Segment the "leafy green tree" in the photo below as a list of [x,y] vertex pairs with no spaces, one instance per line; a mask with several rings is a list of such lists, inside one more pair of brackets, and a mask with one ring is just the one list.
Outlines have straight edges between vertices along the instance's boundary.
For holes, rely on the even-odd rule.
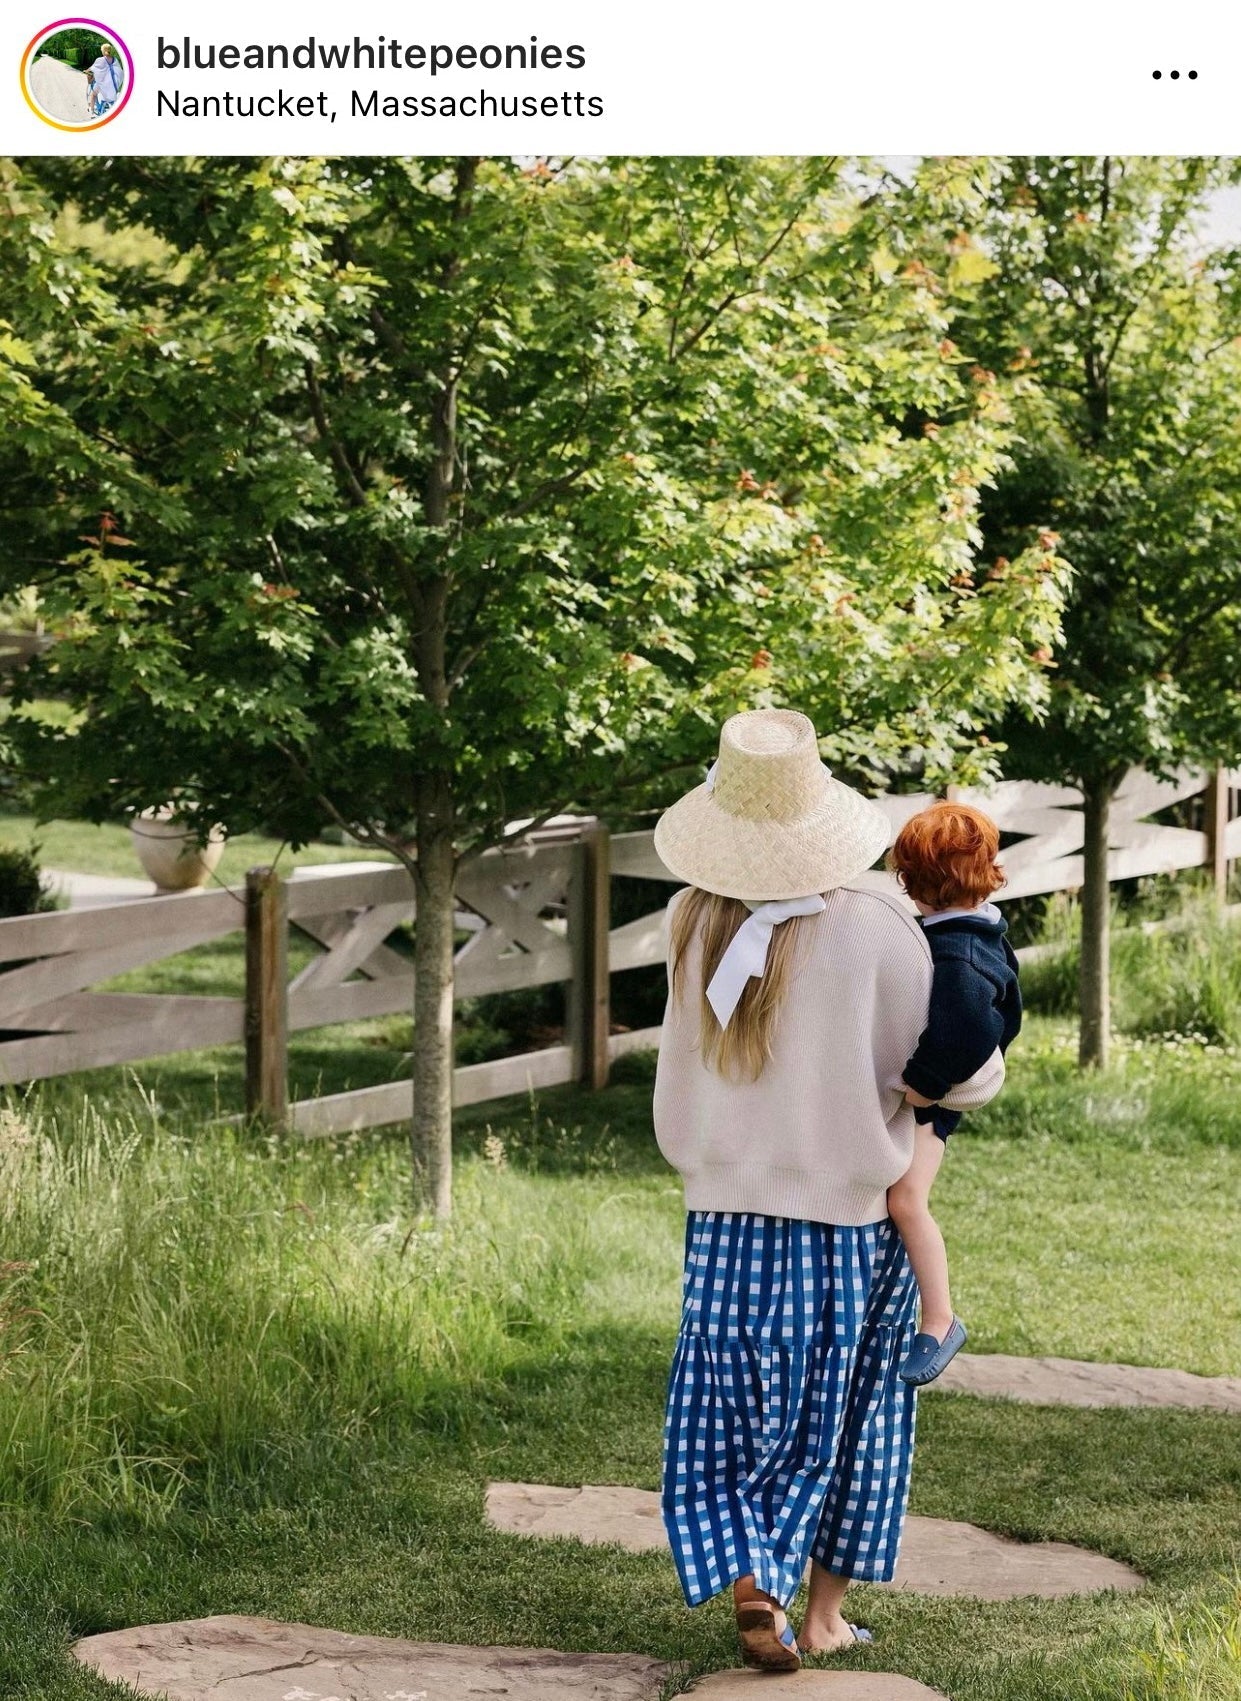
[[1015,556],[1040,529],[1053,530],[1075,573],[1048,711],[1034,724],[1009,718],[1010,773],[1080,785],[1085,817],[1080,1056],[1084,1065],[1106,1062],[1109,1025],[1109,808],[1119,781],[1132,764],[1164,773],[1185,762],[1235,761],[1241,754],[1241,675],[1237,666],[1241,607],[1241,447],[1236,400],[1241,379],[1241,303],[1235,254],[1205,254],[1196,233],[1208,191],[1226,178],[1224,163],[1207,159],[1037,158],[1006,160],[994,191],[985,242],[997,268],[977,293],[967,344],[986,366],[1033,377],[1017,401],[1020,446],[983,510],[989,555]]
[[[756,702],[794,702],[816,715],[831,760],[877,778],[898,760],[932,777],[981,762],[976,729],[1015,695],[1039,695],[1059,607],[1060,567],[1037,543],[1001,584],[973,585],[980,488],[1000,466],[1008,427],[1004,388],[985,377],[961,397],[951,319],[978,270],[975,246],[956,226],[978,207],[967,177],[934,165],[912,189],[866,194],[835,160],[117,160],[109,187],[118,216],[164,245],[161,264],[123,265],[74,249],[84,292],[107,280],[106,331],[85,335],[32,302],[34,355],[77,433],[111,459],[97,480],[104,522],[87,525],[80,479],[62,481],[64,566],[42,574],[43,596],[64,637],[25,686],[51,679],[85,714],[69,732],[14,722],[45,810],[99,818],[175,797],[194,825],[269,826],[300,842],[330,819],[404,861],[416,883],[413,1151],[420,1191],[440,1212],[449,1208],[453,891],[460,860],[512,838],[519,823],[580,806],[629,810],[666,801],[709,756],[720,716]],[[85,162],[37,161],[23,175],[32,219],[90,194]]]
[[52,57],[60,59],[71,65],[79,67],[89,66],[98,54],[102,38],[97,30],[91,30],[76,26],[71,26],[59,31],[44,44],[40,51]]

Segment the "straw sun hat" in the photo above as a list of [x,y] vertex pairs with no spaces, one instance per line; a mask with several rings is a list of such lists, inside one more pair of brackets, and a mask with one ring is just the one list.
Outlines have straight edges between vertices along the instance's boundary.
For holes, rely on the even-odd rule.
[[874,803],[833,777],[820,759],[815,728],[804,714],[786,710],[757,710],[733,715],[721,728],[718,760],[709,778],[671,806],[658,821],[653,839],[658,856],[673,875],[712,893],[751,901],[795,898],[844,885],[870,867],[887,847],[890,835],[886,816]]

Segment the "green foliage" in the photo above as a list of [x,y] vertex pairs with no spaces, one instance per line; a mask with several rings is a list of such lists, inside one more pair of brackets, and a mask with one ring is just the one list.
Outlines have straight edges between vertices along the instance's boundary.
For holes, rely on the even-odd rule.
[[1233,1577],[1228,1594],[1222,1596],[1219,1606],[1203,1600],[1180,1612],[1164,1607],[1154,1613],[1149,1644],[1136,1652],[1136,1675],[1125,1678],[1120,1701],[1235,1701],[1241,1669],[1241,1578]]
[[99,54],[101,43],[104,39],[97,30],[90,30],[77,26],[68,26],[49,38],[40,49],[40,53],[59,59],[72,66],[83,68],[89,66]]
[[[454,1064],[459,1067],[524,1053],[546,1045],[564,1043],[566,987],[555,983],[459,1000],[454,1005],[453,1042]],[[414,1026],[407,1017],[395,1017],[379,1023],[362,1024],[370,1044],[396,1053],[403,1061],[411,1055]]]
[[32,586],[25,586],[9,592],[0,603],[0,629],[11,631],[36,632],[42,630],[42,618],[39,606],[37,588]]
[[0,276],[21,267],[12,309],[23,340],[0,341],[0,400],[16,530],[60,641],[17,682],[16,701],[59,692],[82,714],[69,729],[17,714],[6,730],[43,813],[102,820],[174,797],[192,827],[268,828],[301,845],[329,819],[403,859],[417,879],[414,1153],[418,1183],[447,1211],[452,887],[456,861],[553,812],[659,807],[702,772],[722,717],[741,707],[791,701],[813,715],[835,764],[872,782],[898,764],[933,779],[988,767],[978,730],[1016,698],[1041,702],[1064,571],[1046,540],[1020,551],[1006,580],[974,585],[980,490],[999,470],[1008,436],[1007,387],[985,374],[963,388],[949,328],[987,267],[960,226],[981,209],[978,188],[951,167],[929,166],[914,185],[869,196],[836,159],[573,159],[557,164],[465,158],[113,160],[108,221],[152,232],[159,248],[105,250],[64,211],[90,203],[94,166],[65,158],[7,167],[11,230],[0,234]]
[[1018,440],[1011,467],[983,503],[988,554],[1010,557],[1042,529],[1052,531],[1075,573],[1047,711],[1033,726],[1009,719],[1010,771],[1038,778],[1111,782],[1131,764],[1166,771],[1183,762],[1233,761],[1241,755],[1241,679],[1235,663],[1241,609],[1241,441],[1234,402],[1241,373],[1241,307],[1235,252],[1206,252],[1196,234],[1206,195],[1230,176],[1230,162],[1209,159],[1019,157],[1004,162],[993,189],[984,240],[996,266],[968,314],[969,345],[987,366],[1031,378],[1016,400]]
[[0,844],[0,918],[29,915],[54,910],[57,906],[55,896],[45,888],[39,862],[39,849],[34,845],[24,848],[10,844]]
[[[1112,934],[1112,1018],[1118,1032],[1151,1038],[1188,1035],[1214,1045],[1241,1046],[1241,919],[1224,915],[1209,896],[1187,897],[1176,912],[1155,924],[1135,919],[1130,926],[1118,925]],[[1047,1014],[1068,1014],[1075,1010],[1080,937],[1076,910],[1064,905],[1048,928],[1045,942],[1053,948],[1050,954],[1022,966],[1022,989],[1029,1008]]]
[[1114,953],[1118,990],[1116,1020],[1123,1031],[1154,1037],[1165,1033],[1197,1035],[1209,1043],[1233,1046],[1241,1044],[1241,925],[1224,923],[1205,906],[1200,915],[1147,934],[1124,932],[1118,936]]
[[[514,1183],[492,1197],[484,1214],[466,1187],[461,1223],[450,1232],[407,1220],[404,1153],[399,1144],[258,1146],[238,1132],[184,1138],[138,1114],[106,1125],[88,1106],[60,1128],[14,1108],[0,1113],[0,1216],[8,1262],[0,1265],[0,1400],[7,1442],[0,1470],[0,1501],[63,1516],[118,1511],[158,1521],[187,1493],[210,1499],[215,1483],[278,1463],[316,1434],[342,1460],[359,1425],[375,1435],[467,1409],[492,1378],[513,1372],[534,1346],[554,1345],[572,1296],[575,1232],[552,1243],[521,1233],[530,1191]],[[348,1158],[354,1181],[342,1191],[338,1163]]]
[[[795,701],[817,717],[835,761],[872,779],[896,762],[933,775],[986,764],[975,730],[1016,696],[1040,700],[1062,583],[1053,551],[1035,542],[1004,583],[973,586],[979,492],[1001,467],[1011,385],[981,381],[962,390],[948,331],[979,270],[958,230],[979,208],[977,188],[934,166],[915,185],[864,198],[835,161],[626,159],[519,168],[508,161],[218,159],[113,165],[109,217],[157,240],[157,263],[78,245],[58,208],[90,202],[86,165],[56,160],[10,168],[10,264],[56,274],[73,316],[28,289],[13,309],[25,337],[7,363],[19,525],[58,566],[42,585],[63,640],[40,671],[91,714],[71,737],[23,732],[22,756],[41,773],[44,808],[98,817],[180,791],[236,831],[263,819],[299,841],[332,814],[401,841],[422,774],[451,773],[459,848],[495,841],[508,821],[585,800],[593,807],[657,806],[710,754],[714,725],[732,708]],[[50,514],[23,496],[51,465],[60,493]],[[427,482],[448,467],[434,513]]]

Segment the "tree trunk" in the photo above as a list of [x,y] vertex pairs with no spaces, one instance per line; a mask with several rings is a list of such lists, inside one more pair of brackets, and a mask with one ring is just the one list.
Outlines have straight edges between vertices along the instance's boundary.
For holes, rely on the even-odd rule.
[[[451,689],[447,669],[447,630],[451,580],[448,571],[435,571],[412,579],[412,660],[425,701],[441,716],[444,741],[415,783],[416,888],[412,1156],[416,1203],[429,1205],[439,1218],[450,1216],[452,1206],[452,1124],[455,835],[455,791],[451,757],[446,750]],[[434,372],[440,386],[432,401],[429,423],[431,450],[422,498],[427,525],[444,534],[445,548],[455,522],[454,501],[460,490],[457,432],[457,411],[461,371],[459,350],[446,349]],[[456,164],[452,225],[459,228],[469,216],[478,168],[477,157],[461,157]],[[440,288],[451,291],[461,268],[456,242],[449,242],[441,270]]]
[[1083,1067],[1105,1067],[1108,1060],[1110,1029],[1110,890],[1108,871],[1109,817],[1114,784],[1111,778],[1088,780],[1083,786],[1084,844],[1084,873],[1082,893],[1082,930],[1079,981],[1080,1028],[1079,1041],[1079,1064]]
[[452,1209],[452,1137],[454,898],[455,873],[453,796],[447,776],[431,774],[419,782],[416,809],[417,834],[413,1070],[414,1101],[411,1146],[416,1204],[444,1219]]
[[[455,864],[455,799],[452,773],[442,766],[424,769],[415,783],[416,866],[414,1067],[414,1110],[411,1137],[416,1202],[430,1206],[437,1217],[449,1217],[452,1205],[453,939]],[[412,658],[425,699],[443,718],[446,736],[449,698],[446,657],[449,581],[444,574],[431,575],[419,582]],[[443,529],[448,523],[455,465],[456,385],[447,382],[434,408],[431,427],[435,454],[428,473],[425,506],[429,522]]]

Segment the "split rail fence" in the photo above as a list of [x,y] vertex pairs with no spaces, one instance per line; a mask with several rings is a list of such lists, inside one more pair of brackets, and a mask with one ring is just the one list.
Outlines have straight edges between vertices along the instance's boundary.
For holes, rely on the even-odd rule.
[[25,666],[35,656],[47,649],[53,641],[51,637],[43,633],[16,631],[4,629],[0,631],[0,681]]
[[[289,1033],[410,1010],[412,998],[411,957],[389,943],[394,930],[414,920],[414,883],[402,867],[355,863],[296,870],[286,879],[252,869],[245,886],[132,900],[103,907],[0,920],[0,1083],[16,1083],[219,1045],[245,1045],[247,1110],[310,1136],[404,1121],[413,1109],[409,1079],[288,1104],[287,1045]],[[657,1044],[659,1029],[610,1033],[609,976],[664,960],[663,906],[615,928],[609,919],[612,879],[672,880],[656,856],[650,831],[610,836],[601,823],[584,818],[545,828],[517,846],[485,854],[464,865],[458,884],[459,923],[469,932],[454,959],[456,999],[558,982],[568,987],[565,1043],[455,1070],[454,1099],[462,1105],[574,1080],[602,1087],[615,1056]],[[1166,782],[1134,769],[1121,786],[1111,812],[1110,879],[1207,867],[1222,894],[1230,862],[1241,857],[1241,772],[1183,773]],[[1081,797],[1073,787],[1007,781],[987,793],[954,792],[985,807],[1012,841],[1004,852],[1005,898],[1078,888],[1083,877]],[[113,978],[236,934],[245,935],[246,975],[244,997],[107,991]],[[878,799],[895,830],[930,798],[890,794]],[[320,951],[290,980],[287,968],[290,929],[315,943]],[[1196,798],[1201,827],[1169,826],[1150,817]],[[891,876],[871,871],[862,882],[894,891]]]

